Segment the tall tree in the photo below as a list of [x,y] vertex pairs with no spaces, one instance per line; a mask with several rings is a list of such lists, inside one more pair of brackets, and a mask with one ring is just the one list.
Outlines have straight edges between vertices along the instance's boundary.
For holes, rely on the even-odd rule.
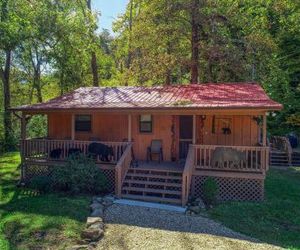
[[2,81],[3,85],[3,105],[4,113],[3,117],[4,133],[5,144],[7,149],[11,149],[13,145],[12,115],[9,109],[11,105],[11,89],[10,82],[12,59],[12,55],[13,51],[20,42],[23,37],[26,24],[20,16],[20,9],[26,6],[21,6],[22,2],[18,1],[3,0],[1,1],[0,24],[0,52],[3,56],[3,60],[0,60],[0,77]]
[[[10,78],[11,58],[12,50],[11,46],[8,45],[10,44],[4,44],[3,51],[4,49],[4,61],[5,61],[4,65],[5,66],[0,68],[0,73],[3,84],[4,107],[4,138],[6,142],[7,142],[11,141],[12,133],[11,113],[9,110],[11,102],[10,91]],[[8,17],[9,13],[8,0],[4,0],[2,3],[1,10],[1,23],[7,23],[9,19]]]
[[199,73],[199,68],[198,70],[199,64],[199,37],[200,19],[199,12],[200,4],[200,0],[192,0],[191,13],[191,41],[191,82],[189,83],[193,84],[198,83]]
[[[91,67],[93,78],[93,86],[97,87],[98,85],[99,87],[99,80],[98,69],[97,58],[95,50],[92,49],[91,54]],[[87,0],[87,6],[90,13],[92,13],[91,0]],[[91,29],[90,34],[91,39],[94,40],[95,40],[94,35],[94,30]]]

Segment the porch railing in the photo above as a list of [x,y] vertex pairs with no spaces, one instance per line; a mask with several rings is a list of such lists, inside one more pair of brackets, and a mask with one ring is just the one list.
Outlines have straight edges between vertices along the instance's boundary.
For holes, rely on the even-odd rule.
[[194,145],[189,145],[189,148],[186,160],[182,177],[182,206],[186,205],[189,197],[189,194],[191,185],[192,177],[195,166],[195,152]]
[[128,145],[126,148],[126,149],[119,160],[115,168],[115,193],[118,198],[122,197],[121,196],[122,188],[123,183],[132,160],[132,144],[128,144]]
[[[70,149],[80,149],[83,154],[88,155],[88,146],[93,142],[89,141],[56,140],[42,139],[27,139],[21,141],[21,149],[22,159],[31,161],[40,160],[58,160],[64,161],[68,156]],[[98,142],[109,146],[113,148],[113,155],[111,160],[110,158],[110,163],[114,163],[116,164],[121,157],[127,146],[129,142]],[[51,158],[50,153],[59,148],[61,152],[58,157]],[[101,163],[101,159],[97,157],[96,161]]]
[[[210,145],[194,145],[195,155],[195,160],[196,170],[213,170],[230,171],[253,172],[257,172],[264,173],[268,169],[269,155],[269,147],[236,146]],[[216,151],[217,147],[219,152]]]

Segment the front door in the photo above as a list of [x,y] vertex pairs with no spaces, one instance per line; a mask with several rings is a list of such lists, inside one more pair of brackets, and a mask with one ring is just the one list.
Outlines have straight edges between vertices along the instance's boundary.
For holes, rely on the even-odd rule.
[[192,144],[193,138],[193,116],[179,116],[179,158],[181,159],[185,159],[187,156],[189,145]]

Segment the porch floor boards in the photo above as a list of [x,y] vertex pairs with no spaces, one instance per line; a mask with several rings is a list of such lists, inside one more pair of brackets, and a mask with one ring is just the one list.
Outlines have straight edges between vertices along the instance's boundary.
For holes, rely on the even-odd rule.
[[150,162],[144,161],[138,161],[138,166],[133,168],[139,170],[159,170],[169,172],[178,172],[182,173],[184,169],[184,166],[185,162],[178,162],[164,161],[160,163],[157,161],[148,161]]

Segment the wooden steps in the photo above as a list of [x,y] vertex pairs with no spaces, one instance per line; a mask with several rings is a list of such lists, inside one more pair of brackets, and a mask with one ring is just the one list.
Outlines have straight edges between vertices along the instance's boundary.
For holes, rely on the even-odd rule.
[[[288,155],[286,152],[278,151],[271,151],[270,154],[270,165],[273,166],[279,166],[286,167],[290,166],[289,162],[288,161]],[[294,152],[292,153],[291,166],[300,166],[300,152]]]
[[155,193],[160,194],[168,194],[172,195],[172,194],[181,196],[181,191],[166,190],[162,189],[149,188],[135,187],[125,187],[127,186],[123,187],[123,190],[130,191],[139,192],[155,194]]
[[181,204],[182,186],[182,171],[174,171],[151,169],[145,169],[131,168],[128,172],[123,183],[122,190],[122,198],[141,200],[147,201],[158,202],[170,203],[175,204]]
[[[166,186],[176,187],[181,188],[181,184],[177,183],[172,183],[164,182],[163,184]],[[132,184],[132,183],[141,184],[145,184],[145,181],[133,180],[126,180],[126,182]],[[162,185],[162,183],[160,182],[151,181],[147,181],[147,184],[150,185]]]
[[271,151],[270,154],[270,165],[273,166],[284,166],[288,167],[289,165],[288,154],[286,152],[276,151]]
[[133,173],[132,175],[131,172],[128,176],[132,177],[151,178],[156,178],[165,179],[180,180],[183,178],[179,176],[172,176],[162,175],[146,174],[137,174]]
[[292,157],[292,165],[295,166],[300,166],[300,152],[293,152]]
[[136,200],[140,200],[152,202],[167,203],[173,204],[177,204],[177,205],[181,204],[181,200],[179,200],[171,198],[159,198],[151,196],[147,196],[135,195],[126,194],[122,195],[122,198]]

